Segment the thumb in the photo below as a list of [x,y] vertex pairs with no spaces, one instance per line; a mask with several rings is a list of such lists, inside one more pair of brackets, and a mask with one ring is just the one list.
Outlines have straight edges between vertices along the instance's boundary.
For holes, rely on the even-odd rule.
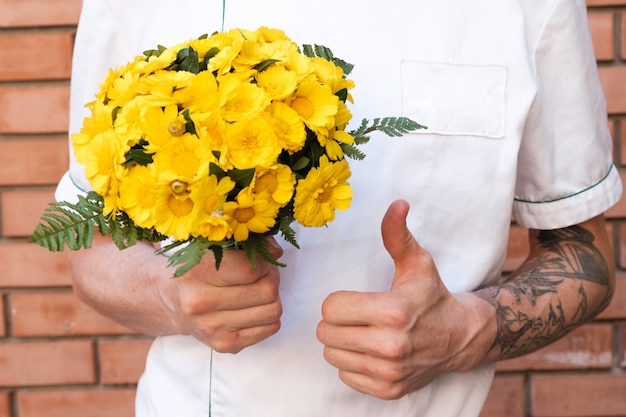
[[[404,276],[413,276],[416,274],[427,272],[432,272],[432,261],[429,254],[420,246],[407,227],[406,218],[410,207],[407,201],[401,200],[397,200],[390,205],[382,220],[381,229],[382,238],[385,248],[393,260],[396,270],[394,280],[394,284],[398,283],[399,279]],[[423,271],[426,267],[427,271]],[[407,274],[410,270],[411,274]]]

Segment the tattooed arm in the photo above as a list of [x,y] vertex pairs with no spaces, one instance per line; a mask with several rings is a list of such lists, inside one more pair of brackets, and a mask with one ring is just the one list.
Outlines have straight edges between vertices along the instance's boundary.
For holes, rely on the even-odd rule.
[[490,303],[496,311],[497,335],[488,357],[494,360],[506,359],[530,353],[560,338],[576,327],[593,318],[607,306],[612,296],[614,284],[614,264],[603,217],[599,216],[593,219],[575,226],[553,230],[529,230],[531,248],[529,256],[520,268],[499,285],[479,290],[475,294]]
[[375,293],[341,291],[331,294],[322,305],[323,319],[318,326],[317,337],[324,345],[324,355],[327,361],[338,369],[340,379],[358,391],[386,399],[395,399],[423,387],[440,375],[457,371],[468,371],[482,364],[525,354],[549,344],[596,315],[610,300],[614,282],[611,252],[602,216],[575,226],[551,231],[530,231],[531,253],[520,269],[498,285],[470,293],[453,294],[448,291],[440,277],[432,256],[416,240],[406,226],[407,203],[400,200],[390,206],[382,222],[383,242],[396,267],[391,290]]

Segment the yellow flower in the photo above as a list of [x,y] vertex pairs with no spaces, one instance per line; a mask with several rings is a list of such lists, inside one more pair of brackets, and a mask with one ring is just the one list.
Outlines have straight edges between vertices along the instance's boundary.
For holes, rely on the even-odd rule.
[[304,124],[297,112],[283,102],[274,102],[268,107],[269,121],[273,127],[281,148],[285,149],[291,153],[298,152],[304,146],[306,139],[306,132]]
[[201,176],[207,174],[209,163],[215,160],[209,149],[205,148],[200,142],[196,136],[185,133],[184,135],[164,145],[153,157],[153,163],[155,166],[157,174],[162,181],[169,182],[176,180],[180,180],[189,184],[199,180]]
[[239,75],[232,73],[220,77],[220,82],[218,90],[218,105],[222,112],[222,116],[226,122],[234,122],[240,120],[254,117],[263,111],[270,103],[270,99],[263,89],[252,83],[241,80]]
[[99,133],[113,129],[113,121],[112,116],[113,108],[98,101],[88,104],[91,112],[90,116],[84,118],[80,133],[89,136],[94,136]]
[[188,239],[194,229],[195,217],[194,209],[195,205],[193,201],[187,193],[175,193],[172,184],[164,184],[158,187],[157,199],[154,212],[155,229],[163,235],[172,237],[173,239],[182,241]]
[[236,28],[225,33],[221,32],[213,35],[208,39],[207,46],[215,47],[219,49],[219,52],[208,62],[208,71],[215,72],[219,75],[227,74],[231,70],[233,61],[238,55],[245,39],[241,31]]
[[136,122],[143,134],[144,139],[150,144],[145,147],[147,151],[152,153],[159,152],[161,148],[165,147],[173,141],[176,141],[186,133],[185,124],[186,122],[182,114],[179,113],[178,106],[171,104],[163,107],[159,106],[145,106],[143,114]]
[[335,219],[335,210],[346,210],[350,205],[352,197],[352,190],[347,181],[351,175],[348,164],[345,159],[334,163],[330,162],[326,156],[321,156],[319,167],[311,169],[306,178],[298,182],[294,203],[294,217],[301,224],[308,227],[312,226],[320,227]]
[[263,71],[257,74],[256,78],[258,86],[264,89],[268,95],[273,100],[283,100],[294,92],[297,86],[297,76],[295,72],[287,70],[284,66],[278,65],[272,65]]
[[229,178],[225,177],[218,181],[216,176],[205,176],[195,188],[191,192],[190,196],[196,203],[195,207],[197,219],[197,233],[212,241],[222,241],[232,236],[232,232],[228,223],[229,217],[225,215],[222,209],[224,203],[229,192],[235,187],[235,183]]
[[147,110],[149,108],[142,97],[137,97],[129,102],[117,112],[117,116],[114,123],[115,133],[119,141],[125,146],[131,147],[138,143],[144,136],[144,132],[142,129],[142,121]]
[[183,103],[187,90],[192,83],[192,79],[194,78],[194,74],[186,71],[172,71],[160,70],[152,74],[148,75],[138,80],[136,90],[141,94],[145,95],[145,99],[148,104],[155,106],[164,106],[172,104],[177,105]]
[[[311,62],[318,80],[329,87],[334,94],[343,89],[347,89],[348,91],[354,88],[355,84],[352,80],[344,78],[343,71],[342,69],[333,63],[321,57],[311,58]],[[352,97],[348,94],[348,101],[352,101]]]
[[178,97],[183,107],[191,109],[195,112],[209,112],[215,110],[218,105],[217,96],[218,86],[215,77],[210,71],[203,71],[191,78],[189,86],[181,91]]
[[352,116],[344,102],[339,101],[339,110],[335,118],[335,126],[328,131],[328,137],[318,132],[317,137],[319,142],[325,149],[325,151],[330,160],[338,160],[344,157],[343,151],[339,143],[351,144],[354,143],[354,137],[344,130]]
[[84,166],[85,175],[95,192],[103,196],[109,193],[109,189],[112,181],[122,177],[124,154],[113,131],[108,131],[94,135],[86,142],[79,144],[77,140],[85,139],[83,135],[73,135],[72,140],[75,146],[74,148],[77,161]]
[[286,205],[291,199],[293,195],[295,182],[295,175],[287,165],[279,164],[269,169],[259,170],[256,174],[253,187],[254,194],[260,195],[265,192],[278,204],[282,206]]
[[334,125],[334,117],[338,111],[339,99],[332,92],[329,88],[317,82],[307,81],[303,81],[291,99],[289,104],[300,116],[304,122],[313,132],[318,133],[327,134],[329,129]]
[[139,74],[134,71],[126,71],[118,77],[111,80],[111,83],[106,94],[108,100],[107,104],[112,107],[123,107],[134,98],[137,96],[135,88],[139,79]]
[[157,199],[158,188],[155,174],[150,167],[137,165],[129,169],[125,176],[121,180],[119,190],[119,205],[124,212],[126,212],[136,225],[143,228],[151,228],[154,224],[154,209]]
[[275,205],[270,203],[267,198],[253,194],[248,187],[238,194],[236,201],[229,201],[224,204],[224,212],[230,219],[230,224],[235,241],[240,242],[247,240],[250,232],[255,233],[264,233],[268,231],[274,226],[278,209]]
[[270,167],[274,164],[281,151],[279,142],[273,127],[268,123],[264,117],[260,117],[250,120],[245,120],[226,126],[224,141],[227,149],[226,159],[237,169],[244,169],[260,167]]

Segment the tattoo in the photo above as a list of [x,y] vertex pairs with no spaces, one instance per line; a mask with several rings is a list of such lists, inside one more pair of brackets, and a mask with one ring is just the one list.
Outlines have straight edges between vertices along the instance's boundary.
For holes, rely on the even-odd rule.
[[[592,311],[588,311],[588,302],[584,282],[591,282],[602,285],[609,286],[609,268],[600,251],[593,245],[594,235],[579,225],[562,229],[538,232],[537,238],[541,249],[514,274],[509,281],[499,286],[491,287],[478,291],[477,295],[491,304],[496,310],[498,331],[494,346],[501,346],[501,358],[509,358],[529,353],[542,347],[563,336],[584,321],[600,312],[607,304],[602,305]],[[571,317],[567,317],[562,301],[557,297],[560,286],[571,285],[571,280],[581,280],[577,293],[576,306]],[[532,310],[544,296],[552,293],[553,301],[542,309]],[[499,297],[505,293],[514,297],[514,303],[505,304]]]

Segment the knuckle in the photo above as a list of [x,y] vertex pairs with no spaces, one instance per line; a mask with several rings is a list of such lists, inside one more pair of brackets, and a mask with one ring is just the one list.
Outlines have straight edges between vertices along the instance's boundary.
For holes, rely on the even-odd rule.
[[412,351],[412,347],[410,343],[407,339],[403,338],[398,339],[390,338],[384,342],[380,344],[379,348],[379,352],[385,359],[394,361],[398,361],[404,359],[410,355]]

